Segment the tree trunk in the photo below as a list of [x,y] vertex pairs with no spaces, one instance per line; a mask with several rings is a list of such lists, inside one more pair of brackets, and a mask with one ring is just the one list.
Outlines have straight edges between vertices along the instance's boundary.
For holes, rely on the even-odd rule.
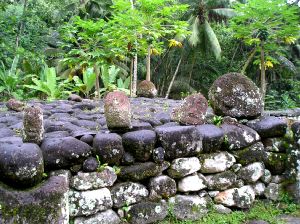
[[175,80],[176,77],[178,73],[179,69],[180,66],[182,61],[182,56],[179,61],[175,71],[174,73],[171,81],[166,94],[165,99],[168,99],[169,95],[171,91],[171,89]]
[[[136,96],[137,88],[137,69],[138,61],[137,52],[134,56],[133,67],[133,75],[131,85],[131,97],[135,97]],[[134,6],[135,0],[130,0],[132,9],[134,9]],[[137,46],[137,44],[135,41],[135,46]]]
[[262,40],[261,43],[261,59],[260,57],[261,61],[261,93],[263,102],[265,101],[266,89],[266,85],[265,68],[265,61],[264,44]]
[[191,80],[194,66],[196,57],[194,56],[196,56],[194,51],[193,55],[191,69],[189,74],[189,78],[188,83],[190,85]]
[[149,45],[148,48],[147,60],[146,67],[146,72],[147,70],[146,75],[146,79],[147,81],[151,81],[151,45]]
[[23,32],[23,31],[25,23],[25,15],[27,7],[27,2],[29,1],[25,0],[24,1],[22,16],[18,25],[19,27],[16,38],[15,47],[16,51],[19,47],[20,40]]
[[99,99],[100,99],[100,88],[99,84],[100,70],[97,64],[95,64],[94,67],[94,71],[96,75],[96,81],[95,86],[96,92],[95,97]]
[[255,47],[250,54],[248,58],[241,71],[241,75],[242,73],[244,75],[246,70],[253,58],[256,52],[257,48]]
[[131,58],[130,71],[130,97],[133,97],[132,90],[133,75],[133,68],[134,60],[135,59]]

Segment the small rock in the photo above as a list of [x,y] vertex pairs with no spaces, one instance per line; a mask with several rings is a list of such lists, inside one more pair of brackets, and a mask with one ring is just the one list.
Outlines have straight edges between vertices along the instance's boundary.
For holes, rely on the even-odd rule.
[[170,176],[174,178],[181,178],[193,173],[199,171],[201,167],[199,160],[197,157],[191,157],[189,158],[180,158],[173,160],[169,169],[168,170],[169,177]]
[[267,199],[269,199],[273,201],[277,201],[279,198],[280,193],[281,189],[280,185],[275,183],[271,183],[265,188],[264,195]]
[[272,178],[271,172],[267,169],[265,169],[264,172],[263,176],[260,178],[263,183],[267,184],[271,182]]
[[107,94],[104,100],[104,108],[105,116],[108,128],[111,129],[130,129],[131,127],[131,115],[130,102],[128,98],[124,92],[119,91],[115,91]]
[[122,158],[124,153],[124,149],[122,143],[122,139],[118,134],[112,133],[98,133],[95,137],[93,143],[93,153],[94,155],[98,155],[101,162],[103,163],[107,163],[113,165],[119,164],[121,159]]
[[214,209],[217,213],[222,214],[229,214],[233,211],[229,208],[225,207],[226,206],[219,204],[217,204],[213,206]]
[[138,131],[128,132],[123,135],[122,138],[123,145],[125,150],[131,152],[132,154],[137,160],[142,161],[146,161],[150,158],[155,147],[156,141],[156,134],[154,131],[150,130],[140,130]]
[[153,152],[152,156],[155,163],[162,164],[164,160],[165,152],[165,150],[161,147],[157,147],[159,148],[155,148],[153,151]]
[[86,217],[76,217],[74,221],[74,224],[97,224],[95,223],[103,224],[107,223],[112,224],[117,224],[121,223],[121,221],[118,215],[118,214],[111,209],[109,209],[103,212],[99,212],[94,215],[93,215]]
[[69,193],[69,208],[70,216],[73,217],[82,216],[86,216],[95,214],[100,211],[104,211],[112,207],[112,201],[110,191],[106,188],[101,188],[101,189],[90,191],[78,191],[70,190]]
[[138,181],[159,175],[161,173],[162,169],[163,168],[159,165],[155,163],[151,162],[147,162],[145,163],[137,163],[133,165],[124,167],[126,166],[121,167],[121,170],[119,174],[117,175],[122,179],[127,180]]
[[137,87],[137,94],[139,97],[154,98],[157,94],[157,90],[154,84],[150,81],[145,80],[141,82],[140,82]]
[[145,202],[143,202],[130,206],[128,213],[129,217],[128,219],[130,223],[135,224],[146,224],[155,223],[159,221],[161,221],[165,219],[168,213],[168,207],[166,203]]
[[166,159],[173,159],[181,157],[185,157],[195,156],[199,154],[202,150],[202,140],[200,135],[195,127],[191,126],[173,126],[169,127],[157,127],[155,130],[159,138],[160,142],[165,150],[165,155]]
[[174,109],[171,116],[173,120],[186,125],[195,125],[204,124],[206,121],[206,114],[208,106],[208,103],[205,97],[200,93],[196,93],[189,96],[185,98],[182,104],[178,107]]
[[169,204],[171,204],[172,213],[173,213],[175,217],[179,220],[198,220],[205,215],[208,211],[207,207],[208,203],[208,199],[205,197],[200,198],[199,196],[193,195],[176,195],[176,196],[169,199]]
[[281,183],[285,181],[285,177],[282,175],[276,175],[272,176],[271,184],[272,183],[277,183],[277,184]]
[[242,168],[242,165],[240,164],[234,164],[231,168],[232,171],[236,173]]
[[90,157],[86,159],[83,164],[83,171],[88,172],[93,172],[97,170],[99,166],[99,161],[94,157]]
[[83,135],[80,139],[80,141],[82,141],[90,145],[92,145],[93,141],[93,138],[95,138],[91,135]]
[[227,152],[221,152],[219,153],[205,154],[201,154],[199,158],[201,166],[201,173],[214,173],[223,172],[230,168],[232,166],[233,166],[236,161],[233,155],[232,155]]
[[124,182],[126,183],[121,183],[116,185],[112,187],[111,192],[113,203],[114,208],[118,208],[140,202],[141,201],[147,197],[148,197],[149,193],[146,187],[141,184],[137,183],[129,182]]
[[255,163],[250,164],[240,169],[239,173],[238,171],[238,176],[242,179],[248,183],[253,183],[260,179],[264,174],[264,170],[265,168],[263,163],[259,162],[255,162]]
[[281,137],[281,136],[285,135],[287,127],[287,122],[285,118],[281,118],[272,116],[267,116],[269,117],[263,117],[259,119],[255,120],[250,120],[252,121],[247,122],[247,126],[248,126],[258,132],[262,139],[263,138]]
[[258,182],[252,185],[252,186],[254,190],[256,196],[262,196],[264,194],[265,188],[266,188],[264,183],[260,182]]
[[85,190],[100,189],[100,188],[113,186],[114,182],[117,180],[117,176],[111,167],[106,167],[103,171],[99,172],[94,172],[88,173],[78,172],[78,174],[72,177],[72,178],[70,182],[70,186],[77,190],[81,191]]
[[219,193],[214,199],[215,203],[226,205],[224,206],[243,208],[249,208],[254,201],[255,199],[255,193],[252,187],[248,185],[247,185],[240,188],[235,188],[229,189]]
[[10,110],[17,111],[15,112],[20,112],[24,110],[25,105],[26,104],[22,102],[15,99],[11,99],[6,103],[6,107]]
[[24,143],[25,142],[30,142],[39,144],[42,142],[43,138],[44,131],[43,122],[43,113],[41,108],[34,106],[36,107],[31,107],[25,108],[24,112],[23,123],[23,132],[22,134]]
[[220,150],[222,144],[224,140],[224,133],[222,129],[214,125],[210,124],[206,124],[197,126],[196,127],[203,139],[202,144],[203,142],[203,149],[204,153],[209,153],[214,152]]
[[201,174],[195,174],[193,175],[187,176],[183,178],[178,181],[178,191],[183,192],[192,192],[201,190],[206,188],[206,181],[205,177]]
[[151,178],[149,182],[149,196],[150,200],[155,200],[164,198],[165,199],[175,195],[177,190],[176,184],[175,180],[165,175],[161,175],[161,176]]
[[266,154],[265,153],[264,145],[260,142],[258,142],[248,147],[241,150],[235,151],[232,153],[235,155],[237,162],[238,162],[243,165],[247,165],[251,163],[256,162],[263,161]]
[[82,102],[82,99],[79,95],[75,94],[70,94],[68,98],[69,101]]
[[132,153],[126,152],[125,152],[123,156],[121,161],[123,165],[133,165],[135,161],[135,158],[130,154]]
[[209,191],[208,194],[211,198],[213,198],[217,196],[220,192],[221,191]]
[[236,184],[237,179],[237,175],[231,171],[227,171],[213,175],[206,176],[207,183],[208,189],[213,190],[225,190],[232,187]]

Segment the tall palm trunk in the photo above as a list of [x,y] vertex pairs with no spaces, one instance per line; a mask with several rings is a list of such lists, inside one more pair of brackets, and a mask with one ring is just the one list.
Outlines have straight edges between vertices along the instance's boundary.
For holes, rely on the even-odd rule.
[[176,77],[178,73],[179,69],[180,66],[182,61],[183,55],[184,54],[182,54],[180,59],[177,65],[176,69],[174,73],[171,81],[166,94],[165,99],[168,99],[170,93]]
[[261,59],[260,57],[261,63],[261,93],[263,102],[265,101],[266,89],[266,84],[265,67],[265,56],[264,47],[264,43],[265,42],[261,41]]
[[151,81],[151,45],[149,45],[148,48],[147,60],[146,67],[146,72],[147,70],[146,75],[146,79],[147,81]]
[[[137,71],[138,59],[137,52],[134,56],[133,65],[133,72],[131,86],[131,97],[135,97],[136,96],[137,88]],[[134,0],[130,0],[132,9],[134,9]],[[136,43],[135,46],[137,45]]]

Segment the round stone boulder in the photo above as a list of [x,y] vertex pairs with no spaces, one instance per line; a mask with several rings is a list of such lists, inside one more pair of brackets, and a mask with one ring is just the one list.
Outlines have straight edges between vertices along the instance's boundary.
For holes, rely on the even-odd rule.
[[140,82],[137,87],[137,95],[140,97],[154,98],[157,94],[157,90],[154,84],[150,81],[145,80],[141,82]]
[[162,198],[166,199],[170,197],[175,195],[177,190],[176,184],[175,180],[166,175],[162,175],[150,179],[149,184],[149,199],[152,200],[162,199]]
[[131,124],[131,115],[130,102],[128,98],[124,92],[119,91],[115,91],[107,94],[104,100],[104,109],[107,126],[110,129],[122,130],[125,129],[130,129],[132,125]]
[[257,86],[247,77],[238,73],[229,73],[220,77],[214,82],[209,91],[209,99],[216,114],[219,115],[223,115],[238,118],[251,118],[258,117],[262,113],[264,105],[262,99],[260,92]]
[[75,94],[70,94],[68,98],[69,101],[82,102],[82,99],[79,95]]
[[38,145],[30,143],[11,144],[5,143],[0,145],[0,180],[9,185],[15,188],[24,188],[33,186],[37,184],[42,180],[42,176],[44,172],[44,162],[42,152]]
[[190,125],[197,125],[204,124],[206,120],[206,114],[208,106],[208,103],[205,97],[200,93],[196,93],[186,97],[181,105],[173,110],[172,114],[172,118],[173,120],[183,124]]
[[9,99],[11,100],[7,101],[6,106],[9,110],[11,110],[19,112],[23,110],[25,106],[25,103],[22,102],[15,99]]

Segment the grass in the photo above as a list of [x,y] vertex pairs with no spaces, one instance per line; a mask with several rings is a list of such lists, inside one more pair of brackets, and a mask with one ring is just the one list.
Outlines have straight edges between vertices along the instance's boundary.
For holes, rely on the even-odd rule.
[[177,220],[172,212],[170,214],[165,220],[156,224],[242,224],[246,223],[251,220],[263,220],[268,222],[271,224],[284,224],[279,219],[278,221],[278,216],[285,214],[289,214],[295,216],[300,217],[300,205],[295,204],[287,198],[283,198],[281,202],[277,203],[258,201],[254,203],[251,209],[242,211],[240,210],[234,211],[229,214],[220,214],[213,211],[208,212],[208,214],[201,219],[197,221],[193,221],[185,220],[183,221]]

